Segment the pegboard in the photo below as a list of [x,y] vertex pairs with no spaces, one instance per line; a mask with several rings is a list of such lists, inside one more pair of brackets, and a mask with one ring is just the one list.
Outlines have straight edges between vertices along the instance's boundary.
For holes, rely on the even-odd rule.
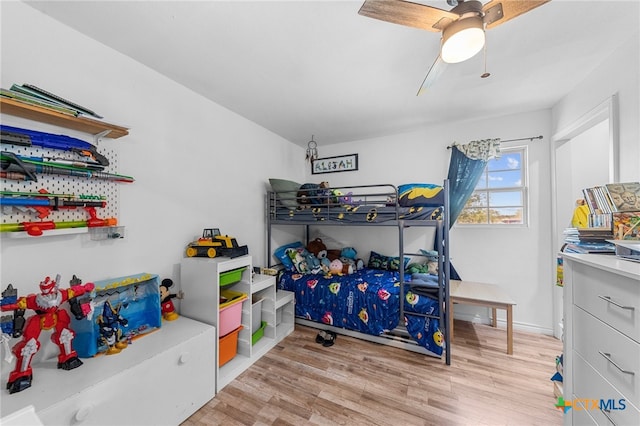
[[[22,181],[7,179],[0,179],[2,191],[37,193],[41,188],[52,194],[71,194],[78,198],[82,195],[89,196],[105,196],[106,207],[96,207],[96,213],[98,218],[102,219],[114,217],[119,219],[119,186],[131,184],[95,178],[36,173],[37,181]],[[46,218],[40,219],[36,210],[25,206],[2,206],[1,224],[14,223],[48,221],[60,222],[65,221],[83,221],[89,219],[89,215],[83,207],[71,208],[62,208],[56,211],[52,209]],[[30,147],[16,145],[2,144],[2,150],[26,157],[45,157],[75,160],[82,158],[76,153],[34,146]],[[109,159],[109,165],[102,172],[118,174],[118,156],[116,150],[97,145],[97,151]]]

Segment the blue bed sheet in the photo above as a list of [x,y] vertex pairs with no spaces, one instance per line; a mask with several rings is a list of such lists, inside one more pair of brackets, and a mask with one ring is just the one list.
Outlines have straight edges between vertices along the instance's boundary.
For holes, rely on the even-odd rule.
[[[286,272],[281,275],[278,282],[278,289],[293,291],[296,299],[295,310],[296,316],[309,320],[372,335],[380,335],[397,327],[399,319],[400,295],[399,272],[380,270],[366,268],[349,275],[341,275],[303,274]],[[429,297],[408,292],[405,296],[405,327],[416,342],[437,355],[441,355],[444,342],[438,319],[415,315],[411,313],[422,313],[438,316],[438,301]]]

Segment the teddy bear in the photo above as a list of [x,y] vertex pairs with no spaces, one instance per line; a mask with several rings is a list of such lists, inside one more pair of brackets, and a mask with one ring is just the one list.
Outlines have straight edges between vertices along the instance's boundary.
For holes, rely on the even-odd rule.
[[307,250],[317,258],[319,262],[320,269],[325,273],[329,273],[330,265],[331,261],[328,256],[328,251],[326,246],[320,238],[316,238],[315,240],[311,241],[307,244]]

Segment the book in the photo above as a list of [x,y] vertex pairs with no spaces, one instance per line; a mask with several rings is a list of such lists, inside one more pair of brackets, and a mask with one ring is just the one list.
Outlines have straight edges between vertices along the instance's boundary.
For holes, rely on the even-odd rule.
[[614,212],[640,211],[640,182],[629,182],[625,183],[614,183],[606,184],[605,187],[611,200],[613,209],[611,210]]
[[104,118],[91,110],[59,96],[31,84],[22,84],[24,85],[13,84],[10,89],[13,91],[28,95],[32,97],[39,98],[58,105],[75,110],[79,114],[89,115],[99,119]]
[[613,213],[613,223],[614,239],[619,240],[629,240],[640,241],[640,211],[636,211],[634,212],[617,212]]
[[52,103],[43,99],[34,97],[24,94],[7,89],[0,88],[0,97],[10,99],[29,105],[45,108],[66,114],[74,116],[78,116],[79,115],[78,111],[60,105],[55,103]]

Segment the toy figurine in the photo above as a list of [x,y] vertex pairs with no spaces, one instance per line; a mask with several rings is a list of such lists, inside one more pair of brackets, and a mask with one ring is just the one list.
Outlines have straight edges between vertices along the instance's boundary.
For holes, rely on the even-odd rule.
[[107,355],[116,354],[128,346],[127,342],[122,340],[123,334],[120,326],[127,327],[129,321],[120,315],[120,309],[122,308],[122,304],[118,304],[116,308],[112,306],[109,300],[106,300],[103,306],[103,313],[97,319],[97,324],[99,325],[100,339],[100,344],[105,344],[108,348],[106,352]]
[[181,293],[180,295],[169,293],[169,288],[173,286],[173,281],[168,278],[162,280],[160,287],[161,309],[163,318],[168,321],[172,321],[178,318],[179,316],[175,310],[174,304],[171,299],[174,298],[182,298]]
[[[67,370],[74,369],[83,365],[72,346],[72,342],[75,336],[75,332],[69,328],[70,316],[62,307],[62,303],[69,302],[71,312],[79,319],[84,318],[90,310],[88,304],[81,306],[76,298],[95,289],[93,283],[73,285],[68,289],[58,289],[60,276],[58,275],[54,281],[47,277],[39,283],[40,293],[17,298],[15,303],[0,304],[1,311],[17,311],[29,309],[35,311],[36,315],[29,317],[26,321],[22,335],[22,340],[13,346],[12,351],[17,358],[14,370],[10,373],[7,384],[8,393],[15,393],[30,388],[32,381],[32,375],[31,361],[40,348],[39,336],[43,330],[53,330],[51,339],[59,348],[57,368]],[[79,281],[75,275],[72,284]],[[14,328],[13,336],[20,332]]]

